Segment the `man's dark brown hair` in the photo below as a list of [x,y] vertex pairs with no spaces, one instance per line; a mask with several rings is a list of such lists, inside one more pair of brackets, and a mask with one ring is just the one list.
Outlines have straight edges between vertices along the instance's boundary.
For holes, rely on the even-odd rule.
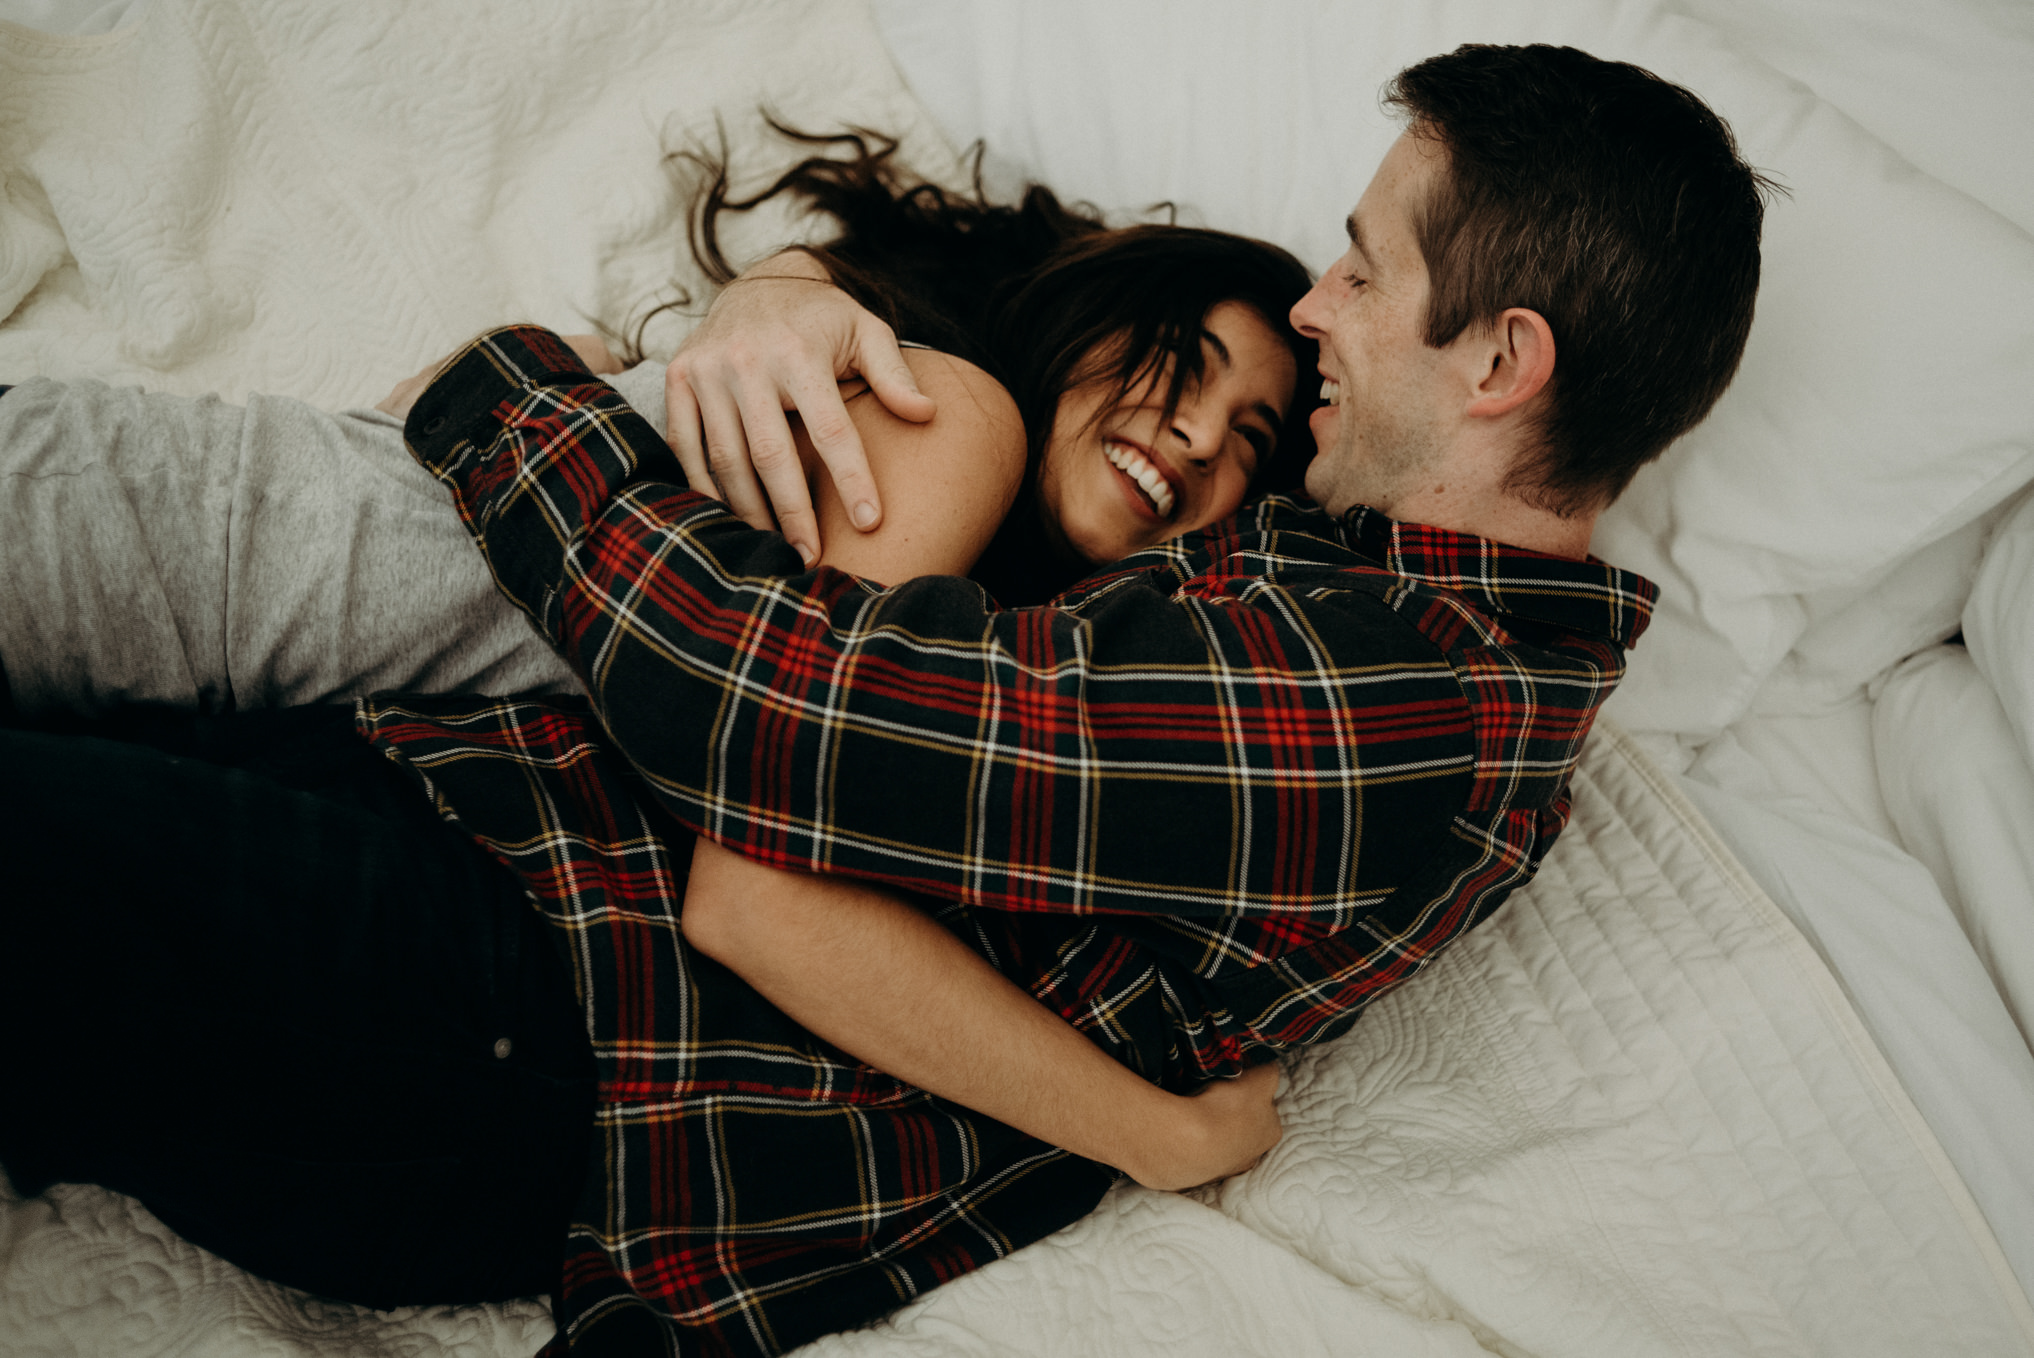
[[1510,488],[1542,507],[1567,515],[1609,503],[1640,468],[1705,416],[1736,372],[1751,325],[1760,269],[1759,241],[1767,181],[1741,159],[1729,127],[1695,95],[1636,66],[1603,61],[1570,47],[1469,45],[1406,68],[1386,87],[1385,102],[1410,117],[1410,132],[1444,147],[1448,165],[1415,225],[1432,286],[1425,338],[1436,347],[1516,306],[1542,314],[1555,337],[1556,361],[1536,450],[1511,473]]

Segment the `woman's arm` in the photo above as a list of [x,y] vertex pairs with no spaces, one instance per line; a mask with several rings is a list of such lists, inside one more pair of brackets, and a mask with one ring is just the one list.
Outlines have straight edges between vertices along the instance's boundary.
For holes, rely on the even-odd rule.
[[687,940],[737,973],[802,1026],[877,1069],[1079,1155],[1113,1166],[1151,1188],[1182,1189],[1245,1170],[1280,1140],[1275,1066],[1261,1066],[1188,1097],[1167,1093],[1130,1071],[992,967],[940,924],[892,895],[845,879],[798,874],[761,866],[701,839],[695,849],[682,923]]

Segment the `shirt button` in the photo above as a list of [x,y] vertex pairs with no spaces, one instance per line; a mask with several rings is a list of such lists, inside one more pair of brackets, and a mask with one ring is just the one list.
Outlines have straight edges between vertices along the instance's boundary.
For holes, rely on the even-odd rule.
[[493,1054],[497,1060],[506,1060],[512,1052],[512,1043],[509,1038],[504,1037],[497,1040],[493,1046]]
[[421,433],[427,437],[434,436],[443,430],[447,422],[446,417],[442,416],[436,416],[426,421],[422,427]]

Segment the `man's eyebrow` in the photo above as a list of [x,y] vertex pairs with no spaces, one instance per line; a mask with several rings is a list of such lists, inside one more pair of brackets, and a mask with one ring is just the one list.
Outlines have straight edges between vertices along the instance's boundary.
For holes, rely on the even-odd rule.
[[1361,227],[1355,211],[1353,209],[1345,219],[1345,229],[1349,240],[1353,248],[1367,257],[1367,251],[1364,246]]

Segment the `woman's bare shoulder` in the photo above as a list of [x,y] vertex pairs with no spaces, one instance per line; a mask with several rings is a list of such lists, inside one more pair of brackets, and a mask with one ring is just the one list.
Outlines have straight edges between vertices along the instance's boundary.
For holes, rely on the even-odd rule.
[[884,521],[873,533],[859,533],[849,522],[829,479],[807,450],[824,547],[823,561],[888,584],[921,574],[963,574],[978,557],[1013,504],[1024,475],[1026,436],[1014,400],[1000,382],[975,364],[941,351],[909,349],[903,351],[921,390],[937,404],[937,414],[922,425],[896,418],[867,390],[849,394],[848,407],[867,454],[884,508]]
[[902,351],[922,389],[937,400],[938,396],[928,389],[928,383],[966,399],[989,415],[1016,431],[1021,442],[1021,424],[1014,399],[999,381],[979,366],[960,357],[933,349],[907,348]]

